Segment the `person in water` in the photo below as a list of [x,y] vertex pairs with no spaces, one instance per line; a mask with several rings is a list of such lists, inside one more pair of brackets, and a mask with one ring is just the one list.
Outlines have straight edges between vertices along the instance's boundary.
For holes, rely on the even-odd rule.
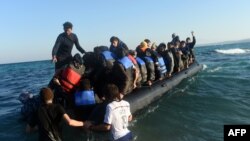
[[192,42],[191,39],[188,37],[186,40],[186,45],[189,50],[190,54],[189,55],[189,63],[193,63],[194,59],[195,61],[194,49],[193,49],[196,43],[196,39],[194,35],[194,32],[193,31],[191,32],[193,40]]
[[56,71],[62,68],[68,64],[72,60],[72,56],[71,54],[73,47],[74,43],[78,51],[80,51],[82,54],[86,52],[85,51],[80,45],[76,34],[72,33],[72,29],[73,27],[72,23],[68,22],[66,22],[63,24],[64,30],[65,31],[58,36],[52,51],[52,60],[55,64],[55,71]]
[[127,50],[128,52],[128,48],[126,44],[117,37],[116,36],[112,36],[110,39],[111,44],[109,50],[116,55],[117,53],[116,54],[117,48],[123,48]]
[[130,105],[127,101],[123,100],[122,99],[117,86],[113,84],[108,84],[106,88],[106,98],[110,100],[109,104],[106,106],[106,110],[103,123],[99,125],[88,125],[90,130],[95,131],[107,131],[111,130],[111,134],[112,138],[113,141],[130,141],[133,139],[131,131],[128,130],[128,121],[129,123],[132,119],[132,115],[130,109]]
[[39,132],[39,141],[61,141],[62,139],[62,128],[60,124],[63,119],[69,126],[79,127],[83,127],[84,126],[84,122],[78,121],[70,118],[61,105],[57,104],[53,104],[53,100],[54,96],[53,93],[50,88],[42,88],[40,91],[40,95],[42,103],[37,112],[36,115],[32,121],[27,125],[26,130],[28,133],[35,130],[38,126]]

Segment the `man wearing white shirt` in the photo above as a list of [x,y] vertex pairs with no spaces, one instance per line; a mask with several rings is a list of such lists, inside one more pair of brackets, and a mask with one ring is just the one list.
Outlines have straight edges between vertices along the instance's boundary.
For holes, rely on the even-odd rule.
[[131,141],[132,139],[132,133],[128,130],[127,125],[128,127],[128,122],[132,120],[132,116],[130,110],[130,104],[126,101],[122,100],[120,95],[119,90],[117,86],[113,84],[108,84],[105,90],[105,98],[111,101],[110,102],[107,106],[104,120],[104,123],[100,125],[92,125],[88,128],[91,130],[98,131],[106,131],[111,130],[112,140],[117,141]]

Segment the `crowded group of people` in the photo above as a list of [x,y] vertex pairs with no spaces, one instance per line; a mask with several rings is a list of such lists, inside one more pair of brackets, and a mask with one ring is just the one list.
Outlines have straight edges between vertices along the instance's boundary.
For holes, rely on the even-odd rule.
[[[172,33],[172,41],[167,43],[161,43],[158,45],[146,38],[133,50],[126,45],[122,40],[114,36],[110,38],[110,47],[104,46],[100,46],[94,47],[93,51],[87,52],[80,46],[78,38],[72,31],[73,25],[69,22],[63,23],[64,31],[58,37],[52,51],[52,60],[55,64],[55,74],[46,88],[41,88],[40,95],[41,102],[39,106],[28,120],[27,131],[32,131],[38,125],[40,140],[61,140],[62,136],[59,124],[63,118],[69,126],[84,126],[85,129],[96,131],[107,131],[111,130],[112,136],[111,140],[123,141],[128,140],[132,140],[132,134],[127,128],[128,122],[132,120],[129,103],[122,99],[126,96],[131,93],[134,89],[138,89],[143,86],[151,86],[155,81],[159,81],[166,78],[172,77],[172,75],[181,71],[189,67],[195,60],[193,48],[196,42],[194,32],[191,32],[192,36],[192,41],[189,37],[185,40],[180,40],[178,35]],[[74,45],[84,55],[82,56],[78,53],[72,56],[71,52]],[[73,109],[73,115],[75,120],[71,119],[64,109]]]

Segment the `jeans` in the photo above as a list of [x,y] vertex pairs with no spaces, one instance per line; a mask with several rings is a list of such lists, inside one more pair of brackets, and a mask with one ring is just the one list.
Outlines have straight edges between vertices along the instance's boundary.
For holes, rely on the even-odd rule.
[[129,133],[122,137],[114,141],[132,141],[133,140],[133,136],[131,132],[129,132]]

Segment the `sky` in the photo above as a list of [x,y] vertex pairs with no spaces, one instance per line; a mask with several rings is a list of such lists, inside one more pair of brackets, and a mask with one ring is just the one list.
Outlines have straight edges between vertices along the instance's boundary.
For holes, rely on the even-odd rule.
[[[182,40],[191,35],[189,34],[193,30],[197,39],[197,44],[201,44],[250,38],[250,20],[249,16],[250,12],[250,0],[69,0],[1,0],[0,9],[0,25],[1,29],[0,40],[0,64],[6,63],[30,61],[51,59],[51,52],[58,35],[64,31],[62,25],[65,21],[69,21],[73,23],[73,32],[77,34],[79,40],[82,47],[88,51],[92,51],[94,46],[103,45],[110,46],[109,40],[111,36],[117,36],[128,45],[129,48],[133,49],[143,40],[147,38],[156,43],[167,42],[171,40],[171,34],[175,33],[179,35]],[[77,52],[74,46],[73,53]]]

